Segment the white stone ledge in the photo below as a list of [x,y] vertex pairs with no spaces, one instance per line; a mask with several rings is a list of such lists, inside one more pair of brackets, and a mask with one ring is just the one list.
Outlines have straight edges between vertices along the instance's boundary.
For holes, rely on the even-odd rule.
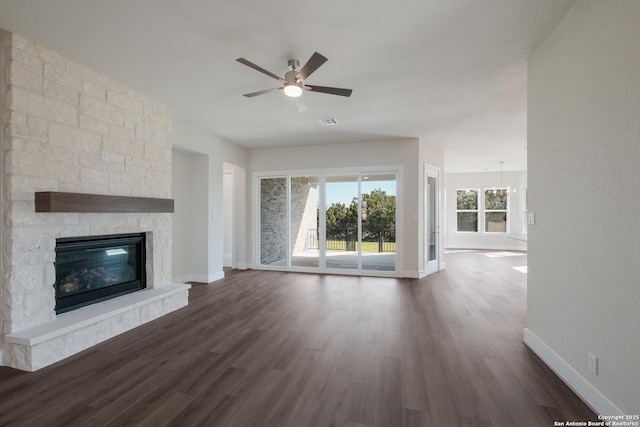
[[5,336],[6,342],[30,347],[35,346],[85,328],[121,314],[144,307],[156,301],[162,300],[190,289],[192,285],[173,283],[159,288],[143,290],[98,303],[69,312],[57,315],[55,320],[9,334]]
[[59,315],[56,319],[33,327],[24,329],[5,336],[3,360],[4,365],[26,371],[35,371],[55,363],[113,337],[179,309],[188,305],[189,284],[171,284],[160,288],[140,291]]

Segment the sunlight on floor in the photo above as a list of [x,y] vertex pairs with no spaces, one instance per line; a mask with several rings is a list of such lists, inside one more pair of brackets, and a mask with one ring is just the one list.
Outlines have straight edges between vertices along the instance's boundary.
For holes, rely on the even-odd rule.
[[504,252],[490,252],[482,254],[484,255],[491,258],[506,257],[518,256],[522,256],[526,255],[525,253],[517,252],[512,252],[506,251]]

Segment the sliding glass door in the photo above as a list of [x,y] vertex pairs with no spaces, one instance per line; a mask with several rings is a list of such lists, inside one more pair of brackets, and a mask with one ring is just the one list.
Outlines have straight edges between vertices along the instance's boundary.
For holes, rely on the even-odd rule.
[[326,205],[325,214],[325,250],[326,268],[335,269],[358,270],[359,266],[358,245],[359,238],[358,233],[358,219],[359,177],[355,175],[341,175],[339,176],[327,176],[325,183],[325,201]]
[[319,177],[315,176],[296,176],[290,178],[290,230],[291,266],[298,267],[319,267],[319,236],[318,232],[319,220]]
[[389,274],[396,271],[397,256],[396,251],[396,171],[369,173],[358,171],[351,173],[320,173],[312,175],[290,175],[274,177],[262,177],[258,179],[259,266],[281,269],[307,270],[382,274]]
[[396,178],[395,173],[380,173],[378,174],[368,174],[362,176],[361,190],[362,198],[361,206],[362,210],[361,216],[362,220],[362,246],[361,257],[363,270],[386,271],[396,271]]

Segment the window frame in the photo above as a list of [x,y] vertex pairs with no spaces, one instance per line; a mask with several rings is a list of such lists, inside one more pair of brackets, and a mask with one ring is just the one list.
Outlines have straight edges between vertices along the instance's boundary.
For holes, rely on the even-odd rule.
[[[254,204],[253,213],[253,243],[254,241],[252,268],[268,270],[295,271],[311,271],[323,273],[341,272],[339,274],[366,276],[395,277],[400,277],[402,273],[404,240],[403,211],[403,184],[404,168],[400,165],[390,166],[335,168],[322,168],[303,170],[257,171],[253,173],[254,184],[253,195]],[[291,177],[311,176],[319,178],[319,202],[322,207],[326,202],[326,182],[328,177],[333,176],[354,175],[358,177],[358,199],[362,197],[361,191],[363,182],[367,180],[366,176],[392,173],[395,177],[395,194],[396,200],[395,221],[396,245],[394,270],[374,270],[362,262],[362,257],[359,250],[358,269],[335,269],[326,264],[326,209],[320,209],[318,245],[324,249],[320,252],[319,267],[296,266],[291,264]],[[262,179],[287,178],[287,227],[286,240],[288,249],[286,262],[270,263],[261,263],[262,256],[261,251],[262,246],[261,233],[262,228],[261,195]],[[358,242],[361,242],[361,233],[362,223],[360,209],[358,215]]]
[[[494,235],[502,235],[509,234],[510,230],[510,217],[509,213],[510,209],[510,187],[499,188],[493,187],[491,188],[485,188],[483,192],[482,205],[482,210],[483,224],[482,232],[487,234]],[[486,209],[486,196],[488,191],[504,191],[507,196],[505,209]],[[488,225],[487,220],[487,213],[505,213],[505,231],[488,231],[487,228]]]
[[[480,216],[481,208],[481,201],[479,196],[480,194],[480,188],[457,188],[456,191],[456,233],[469,234],[480,233],[480,222],[481,214]],[[476,209],[458,209],[457,197],[459,191],[464,191],[468,192],[475,191],[476,193]],[[475,212],[477,216],[476,219],[476,230],[458,230],[458,214],[465,212]]]

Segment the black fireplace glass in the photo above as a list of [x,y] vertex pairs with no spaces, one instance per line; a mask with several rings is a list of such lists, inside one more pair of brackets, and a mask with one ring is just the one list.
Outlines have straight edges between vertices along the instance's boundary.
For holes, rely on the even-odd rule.
[[144,272],[144,234],[129,234],[63,239],[57,239],[55,268],[56,272],[56,312],[60,313],[141,289],[145,287]]

